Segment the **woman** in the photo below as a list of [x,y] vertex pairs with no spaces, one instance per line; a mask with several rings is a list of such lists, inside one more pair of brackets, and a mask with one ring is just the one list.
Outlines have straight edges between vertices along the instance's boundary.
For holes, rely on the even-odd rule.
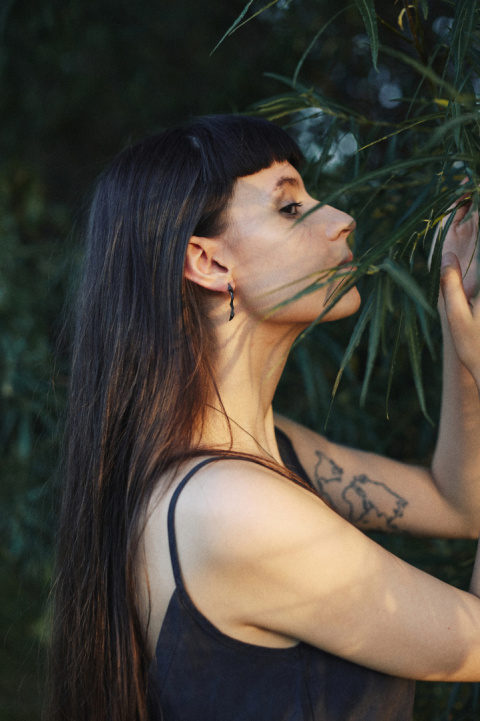
[[[121,153],[100,180],[92,203],[73,357],[66,479],[59,544],[52,677],[56,705],[50,719],[270,720],[389,721],[411,718],[414,679],[480,681],[480,578],[475,571],[470,593],[459,591],[398,560],[361,533],[362,529],[474,538],[480,530],[479,427],[480,338],[478,301],[471,311],[463,289],[457,256],[467,269],[476,238],[476,220],[462,222],[460,209],[446,239],[445,304],[441,303],[445,334],[445,385],[440,434],[431,470],[416,468],[336,444],[272,412],[272,399],[291,343],[338,294],[325,322],[354,313],[361,303],[355,286],[339,297],[338,285],[348,274],[352,257],[346,241],[355,224],[349,215],[326,205],[307,215],[315,205],[298,174],[301,152],[284,131],[260,119],[217,115],[149,139]],[[282,303],[320,275],[332,281],[292,302]],[[472,263],[464,284],[476,275]]]

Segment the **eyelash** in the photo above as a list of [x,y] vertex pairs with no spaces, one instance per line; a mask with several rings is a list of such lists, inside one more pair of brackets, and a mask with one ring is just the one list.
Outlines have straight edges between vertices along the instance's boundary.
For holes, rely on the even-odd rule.
[[[296,210],[296,209],[301,207],[303,203],[299,202],[293,202],[281,208],[281,212],[285,213],[287,215],[295,217],[299,214]],[[289,212],[293,209],[295,209],[295,212]]]

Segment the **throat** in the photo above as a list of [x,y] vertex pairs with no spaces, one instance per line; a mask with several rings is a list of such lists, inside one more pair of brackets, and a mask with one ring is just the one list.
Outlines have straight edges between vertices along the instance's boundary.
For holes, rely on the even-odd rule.
[[229,413],[227,409],[222,409],[209,403],[206,407],[205,419],[199,445],[220,450],[228,450],[255,455],[277,463],[282,464],[282,460],[277,446],[272,410],[270,409],[266,417],[253,422],[248,418],[237,415],[233,412]]

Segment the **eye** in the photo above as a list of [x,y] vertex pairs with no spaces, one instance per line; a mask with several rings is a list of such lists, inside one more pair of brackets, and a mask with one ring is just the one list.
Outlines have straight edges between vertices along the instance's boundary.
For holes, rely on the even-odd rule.
[[302,202],[293,202],[281,208],[281,212],[294,217],[298,215],[298,208],[302,207]]

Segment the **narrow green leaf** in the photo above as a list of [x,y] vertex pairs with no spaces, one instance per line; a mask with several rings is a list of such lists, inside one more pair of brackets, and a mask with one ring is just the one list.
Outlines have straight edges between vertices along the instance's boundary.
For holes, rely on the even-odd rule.
[[307,349],[306,344],[298,346],[296,353],[296,358],[300,367],[301,373],[305,388],[306,396],[310,412],[313,418],[315,415],[316,407],[318,407],[317,389],[316,382],[316,377],[314,371],[314,366]]
[[424,18],[426,20],[428,16],[428,0],[420,0],[420,3]]
[[456,0],[455,5],[455,13],[451,30],[450,57],[453,61],[455,72],[455,86],[464,75],[463,63],[470,45],[475,26],[475,17],[477,6],[476,0]]
[[414,122],[403,125],[395,130],[395,131],[377,139],[374,141],[362,146],[355,151],[356,154],[370,147],[395,136],[399,134],[412,129],[417,126],[433,120],[438,120],[444,117],[444,113],[435,113],[422,117]]
[[[350,291],[352,287],[356,285],[361,274],[365,271],[365,267],[359,264],[355,273],[349,273],[347,282],[341,287],[337,287],[333,297],[330,302],[325,304],[323,311],[317,317],[296,339],[292,347],[294,347],[301,342],[302,342],[323,319],[343,296]],[[299,296],[312,292],[310,289],[306,289]],[[280,305],[287,304],[292,300],[289,299]],[[328,281],[322,284],[324,286],[330,281]],[[316,289],[320,287],[318,285]]]
[[432,423],[432,422],[427,412],[424,393],[421,369],[421,347],[416,322],[415,313],[411,303],[404,295],[405,315],[405,323],[404,330],[407,343],[413,376],[418,399],[424,416]]
[[360,405],[364,405],[369,385],[371,374],[373,370],[374,362],[377,355],[379,345],[381,329],[383,325],[386,306],[383,289],[383,278],[379,276],[375,293],[375,300],[370,327],[368,347],[367,363],[362,388],[360,400]]
[[[322,94],[319,90],[304,86],[298,82],[294,83],[292,79],[273,72],[266,72],[263,76],[274,79],[290,87],[294,92],[288,96],[277,96],[277,101],[283,97],[295,99],[297,103],[301,99],[306,107],[318,108],[331,115],[348,120],[352,117],[356,117],[361,122],[370,123],[368,119],[363,117],[348,107],[334,101],[330,98]],[[264,101],[260,105],[265,106]],[[252,107],[259,107],[256,104]],[[386,123],[379,123],[383,126]]]
[[412,158],[403,159],[365,174],[358,178],[353,179],[336,189],[325,198],[317,205],[313,207],[303,214],[300,222],[323,205],[330,205],[335,200],[346,193],[350,193],[355,189],[359,189],[359,185],[364,187],[359,190],[365,190],[371,193],[372,189],[370,184],[374,181],[379,181],[386,176],[416,167],[424,169],[428,167],[433,163],[439,165],[443,162],[447,162],[451,165],[457,161],[461,161],[468,164],[472,159],[461,153],[449,153],[445,155],[439,155],[419,156]]
[[430,67],[425,66],[415,59],[401,52],[387,46],[381,45],[382,52],[391,56],[414,68],[420,74],[429,80],[432,81],[435,86],[445,89],[450,96],[452,98],[460,100],[461,99],[455,86],[443,79]]
[[339,130],[339,119],[335,118],[331,124],[327,134],[322,143],[322,152],[316,163],[317,170],[315,176],[315,184],[318,184],[320,176],[324,171],[324,166],[330,158],[330,150]]
[[332,22],[340,15],[344,12],[354,7],[354,5],[350,5],[340,10],[327,21],[315,35],[314,37],[307,47],[298,63],[294,72],[293,79],[293,84],[296,85],[299,73],[303,64],[318,40]]
[[394,372],[399,348],[401,335],[403,328],[403,311],[400,316],[392,357],[390,368],[385,401],[385,406],[387,421],[389,418],[388,405],[390,396]]
[[[462,131],[466,123],[466,119],[464,115],[462,115],[460,105],[456,102],[452,102],[450,107],[452,118],[450,121],[444,123],[445,131],[447,134],[450,129],[454,138],[457,150],[462,151]],[[476,117],[473,113],[466,116],[468,120],[474,119]],[[441,134],[437,132],[442,129],[440,127],[437,131],[436,136]]]
[[366,28],[370,43],[373,64],[376,70],[377,68],[378,54],[379,43],[378,38],[378,26],[376,13],[374,4],[374,0],[355,0],[356,6],[361,14]]
[[[265,11],[277,3],[280,0],[272,0],[268,4],[264,6],[248,18],[239,24],[235,29],[236,30],[252,20],[263,12]],[[284,7],[285,7],[289,4],[289,0],[288,1]],[[233,30],[230,34],[232,34]]]
[[390,259],[387,259],[379,265],[379,268],[389,274],[397,285],[400,286],[411,299],[422,307],[428,312],[432,314],[434,313],[428,301],[423,292],[411,275]]
[[210,57],[214,53],[227,37],[235,31],[240,25],[243,19],[247,13],[252,4],[253,4],[254,0],[249,0],[244,8],[240,14],[236,19],[210,53]]
[[436,360],[436,354],[430,333],[430,329],[425,312],[424,312],[422,307],[416,306],[416,310],[417,314],[420,324],[423,336],[429,350],[431,356],[433,360]]
[[253,15],[246,20],[243,20],[248,11],[253,3],[253,0],[249,0],[238,17],[233,24],[229,27],[227,31],[215,46],[210,54],[211,56],[217,50],[226,38],[233,33],[240,27],[262,13],[270,7],[278,2],[278,0],[273,0],[269,3],[259,10]]
[[334,397],[338,388],[341,378],[346,367],[350,361],[353,354],[360,341],[366,326],[371,316],[374,296],[373,292],[372,292],[366,302],[353,331],[348,345],[344,355],[342,361],[332,392],[332,397]]

